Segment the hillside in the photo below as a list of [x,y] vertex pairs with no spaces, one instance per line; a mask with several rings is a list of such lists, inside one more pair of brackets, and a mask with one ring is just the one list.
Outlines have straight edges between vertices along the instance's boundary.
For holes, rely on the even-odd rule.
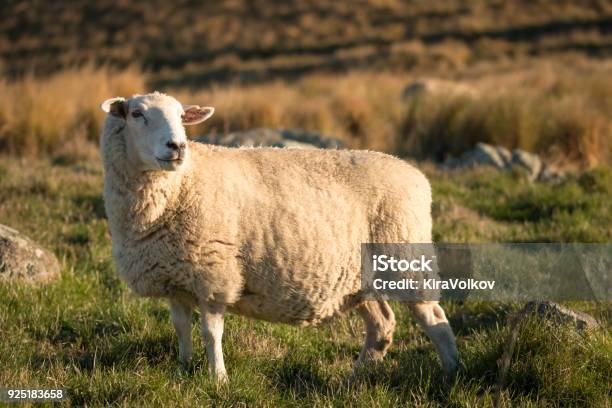
[[216,81],[235,81],[250,82],[273,78],[296,78],[306,73],[364,68],[453,74],[484,63],[500,63],[561,55],[585,55],[592,58],[605,58],[612,55],[612,2],[595,0],[577,2],[565,0],[467,1],[370,0],[327,2],[318,0],[275,2],[268,0],[229,0],[213,2],[183,1],[70,1],[48,2],[28,0],[24,1],[5,1],[0,11],[0,68],[9,76],[29,72],[45,74],[90,61],[121,67],[133,65],[151,72],[156,82],[167,85],[200,85]]

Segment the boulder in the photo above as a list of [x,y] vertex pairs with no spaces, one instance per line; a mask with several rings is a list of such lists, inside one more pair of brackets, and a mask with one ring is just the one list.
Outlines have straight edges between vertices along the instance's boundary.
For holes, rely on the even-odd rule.
[[511,164],[510,162],[511,167],[523,169],[527,173],[529,180],[536,180],[541,173],[543,167],[542,162],[538,156],[534,154],[519,149],[515,149],[512,153]]
[[597,330],[602,328],[599,322],[594,318],[588,314],[583,312],[573,310],[560,304],[548,301],[531,301],[526,304],[523,310],[527,313],[533,313],[539,317],[553,322],[559,324],[571,324],[580,332],[585,332]]
[[59,264],[57,259],[52,253],[38,245],[30,239],[17,231],[4,225],[0,224],[0,280],[5,282],[10,281],[19,280],[30,283],[44,283],[59,276]]
[[297,130],[277,129],[259,128],[253,130],[233,132],[225,135],[221,134],[209,135],[204,135],[194,138],[195,141],[203,143],[233,147],[245,146],[250,147],[266,146],[288,148],[322,148],[335,149],[343,147],[343,143],[337,139],[324,136],[318,133]]
[[560,181],[564,179],[565,173],[552,166],[544,164],[538,155],[520,149],[516,149],[511,152],[502,146],[497,146],[484,143],[478,143],[475,148],[465,153],[458,158],[452,159],[446,163],[445,167],[452,169],[463,169],[481,166],[490,166],[505,171],[516,170],[525,172],[530,181],[536,180],[545,182]]
[[543,164],[542,170],[538,176],[538,181],[547,182],[558,182],[562,181],[566,178],[567,174],[566,172],[552,165],[547,164]]
[[483,143],[478,143],[475,148],[465,153],[459,158],[449,161],[448,166],[454,169],[459,169],[470,168],[480,166],[492,166],[499,169],[506,169],[510,166],[512,155],[508,150],[500,146],[495,146]]
[[504,346],[502,355],[498,361],[498,365],[499,369],[496,383],[493,406],[500,406],[501,395],[506,383],[506,379],[510,366],[523,320],[529,316],[535,316],[540,319],[556,324],[570,324],[581,334],[601,329],[603,328],[596,319],[586,313],[573,310],[565,306],[549,301],[530,301],[524,306],[522,310],[514,315],[510,320],[511,330]]

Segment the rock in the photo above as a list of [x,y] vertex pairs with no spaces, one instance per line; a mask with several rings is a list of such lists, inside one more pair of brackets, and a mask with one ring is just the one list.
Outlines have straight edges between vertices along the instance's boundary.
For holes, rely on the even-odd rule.
[[523,308],[510,319],[510,333],[505,343],[502,355],[498,361],[498,365],[499,369],[496,383],[493,406],[500,406],[501,396],[503,390],[505,386],[507,374],[508,373],[522,323],[529,315],[534,315],[539,318],[548,320],[556,324],[572,324],[581,333],[602,329],[602,326],[591,316],[585,313],[573,310],[565,306],[549,301],[529,301]]
[[542,182],[558,182],[562,181],[567,177],[567,173],[552,165],[544,164],[542,169],[537,179]]
[[261,128],[245,131],[233,132],[226,135],[204,135],[196,137],[194,140],[198,142],[233,147],[245,146],[247,147],[266,146],[292,148],[324,148],[335,149],[343,147],[343,143],[337,139],[326,137],[318,133],[295,130]]
[[519,149],[515,149],[512,153],[511,162],[511,166],[514,168],[519,168],[524,169],[527,173],[529,179],[533,181],[538,178],[542,170],[543,165],[540,159],[537,155]]
[[50,252],[41,247],[28,238],[17,231],[4,225],[0,224],[0,281],[4,281],[21,280],[30,283],[45,283],[59,275],[59,264],[56,257]]
[[514,149],[511,154],[505,147],[497,146],[484,143],[478,143],[475,148],[465,153],[458,158],[452,159],[447,162],[444,167],[458,170],[482,166],[490,166],[504,171],[517,170],[524,171],[530,181],[536,181],[551,182],[560,181],[565,178],[565,173],[555,167],[544,164],[538,155],[519,149]]
[[602,327],[596,319],[586,313],[573,310],[565,306],[549,301],[531,301],[526,304],[523,310],[527,313],[535,313],[538,317],[543,318],[558,324],[573,324],[579,332],[592,331],[601,329]]
[[478,143],[474,149],[465,153],[459,158],[451,160],[447,164],[450,168],[457,169],[463,169],[486,165],[501,169],[507,169],[510,165],[512,156],[508,150],[500,146],[495,146],[483,143]]

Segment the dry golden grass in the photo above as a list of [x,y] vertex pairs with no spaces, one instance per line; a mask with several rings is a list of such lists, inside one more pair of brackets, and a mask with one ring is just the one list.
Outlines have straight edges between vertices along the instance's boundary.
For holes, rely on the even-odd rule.
[[[612,84],[607,80],[612,70],[606,63],[582,69],[552,70],[549,65],[459,82],[446,81],[474,91],[468,94],[452,94],[445,89],[416,96],[407,101],[402,99],[402,90],[415,79],[401,74],[356,72],[342,76],[317,74],[289,83],[281,81],[250,86],[232,85],[218,86],[197,91],[164,89],[184,102],[216,106],[216,115],[205,124],[189,129],[190,135],[215,132],[222,133],[259,127],[298,128],[340,138],[350,147],[385,151],[403,156],[442,160],[459,154],[481,141],[545,154],[547,158],[581,167],[589,167],[598,163],[611,163],[612,117]],[[17,82],[0,81],[0,151],[22,155],[51,155],[69,161],[72,156],[85,156],[97,142],[104,115],[98,107],[101,100],[118,95],[126,96],[147,90],[147,76],[133,68],[121,71],[88,66],[84,68],[69,70],[45,79],[29,76]]]
[[0,151],[10,153],[24,155],[43,155],[73,148],[78,149],[84,142],[97,142],[102,121],[98,106],[100,102],[112,95],[128,95],[146,89],[144,78],[136,69],[117,71],[106,68],[95,68],[91,65],[78,69],[66,70],[46,79],[39,79],[29,75],[18,81],[12,81],[0,78]]
[[343,139],[352,147],[363,148],[393,152],[396,135],[405,107],[401,102],[400,94],[409,77],[386,74],[354,73],[342,77],[318,75],[305,78],[295,83],[289,84],[280,81],[264,85],[220,87],[193,93],[183,91],[173,92],[182,100],[203,104],[210,104],[216,106],[216,113],[212,120],[201,127],[190,129],[191,134],[198,134],[204,132],[226,132],[261,127],[299,128],[304,130],[318,132]]
[[[188,128],[191,135],[207,132],[226,132],[261,127],[294,127],[340,137],[355,147],[392,151],[395,137],[404,107],[401,103],[389,103],[400,100],[401,88],[407,79],[401,77],[363,73],[350,75],[340,78],[333,76],[318,76],[305,79],[291,86],[280,81],[265,85],[217,87],[201,91],[165,90],[186,103],[210,104],[217,108],[215,116],[204,125]],[[45,79],[29,76],[19,81],[0,80],[0,151],[21,155],[41,155],[65,153],[66,149],[91,142],[97,143],[104,115],[99,108],[100,102],[112,96],[128,96],[146,89],[145,76],[134,69],[116,71],[105,68],[89,68],[69,70]]]
[[485,142],[539,153],[561,165],[573,164],[583,168],[612,162],[612,84],[609,80],[611,71],[608,66],[599,67],[589,72],[568,69],[552,71],[545,66],[537,70],[508,77],[493,77],[476,84],[477,94],[464,95],[426,94],[415,99],[404,116],[398,149],[399,154],[441,160],[457,155],[471,148],[478,142]]

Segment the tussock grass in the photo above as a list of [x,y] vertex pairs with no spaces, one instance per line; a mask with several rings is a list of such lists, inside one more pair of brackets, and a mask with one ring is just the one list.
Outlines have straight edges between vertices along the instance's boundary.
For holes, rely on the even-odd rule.
[[78,155],[87,149],[86,143],[97,143],[103,119],[98,105],[104,100],[115,95],[129,95],[145,90],[145,77],[135,69],[118,71],[107,68],[95,68],[90,65],[82,68],[63,71],[45,80],[29,75],[17,81],[13,81],[6,78],[0,79],[0,152],[22,155],[46,155],[52,153],[74,153]]
[[[362,73],[350,75],[343,78],[321,76],[307,79],[293,86],[280,82],[263,85],[218,87],[203,91],[165,90],[186,103],[209,104],[216,107],[216,115],[204,125],[188,128],[191,135],[205,132],[226,132],[263,127],[294,127],[344,138],[351,146],[390,151],[396,131],[394,124],[398,123],[403,107],[400,103],[389,103],[390,100],[398,100],[404,81],[403,77]],[[87,67],[64,72],[46,79],[30,77],[10,83],[7,79],[0,83],[0,152],[34,156],[57,155],[69,161],[67,147],[71,147],[73,151],[86,150],[82,145],[97,143],[104,114],[98,107],[102,101],[113,96],[128,96],[146,90],[144,75],[136,70],[117,71]],[[371,87],[371,82],[377,82],[377,87]]]
[[539,153],[563,165],[569,163],[587,167],[600,163],[610,163],[612,159],[612,105],[611,101],[612,89],[608,73],[596,72],[586,75],[564,71],[551,75],[545,70],[538,75],[548,74],[545,82],[527,75],[517,84],[512,81],[500,81],[495,84],[482,84],[478,95],[458,95],[426,94],[418,97],[411,104],[403,120],[398,149],[400,153],[425,158],[444,160],[470,149],[478,142],[485,142]]
[[[298,128],[340,138],[350,147],[385,151],[396,155],[442,160],[470,149],[479,141],[536,152],[564,167],[587,168],[603,163],[612,164],[612,85],[608,79],[612,68],[592,66],[584,71],[569,69],[551,73],[548,64],[512,76],[502,75],[458,82],[456,86],[465,86],[474,90],[469,94],[450,94],[444,90],[417,95],[407,101],[401,98],[403,88],[416,79],[402,74],[357,72],[341,76],[316,74],[292,83],[280,81],[256,85],[227,85],[198,90],[162,89],[187,103],[216,106],[216,114],[205,124],[187,129],[191,135],[213,132],[222,133],[259,127]],[[90,151],[95,149],[104,115],[98,107],[101,100],[118,95],[126,96],[148,90],[147,76],[135,69],[121,71],[87,66],[44,79],[29,76],[17,82],[0,81],[0,152],[32,156],[52,155],[58,162],[71,162],[71,157],[91,157]]]
[[189,130],[194,134],[212,130],[218,132],[250,129],[257,127],[273,127],[296,128],[317,132],[341,138],[351,147],[388,151],[393,151],[394,138],[397,132],[396,126],[400,121],[404,107],[400,100],[400,95],[404,85],[408,80],[407,76],[384,74],[363,73],[349,74],[343,77],[320,75],[316,75],[291,84],[280,82],[242,87],[238,86],[221,87],[195,92],[177,92],[184,100],[208,101],[218,108],[210,123]]

